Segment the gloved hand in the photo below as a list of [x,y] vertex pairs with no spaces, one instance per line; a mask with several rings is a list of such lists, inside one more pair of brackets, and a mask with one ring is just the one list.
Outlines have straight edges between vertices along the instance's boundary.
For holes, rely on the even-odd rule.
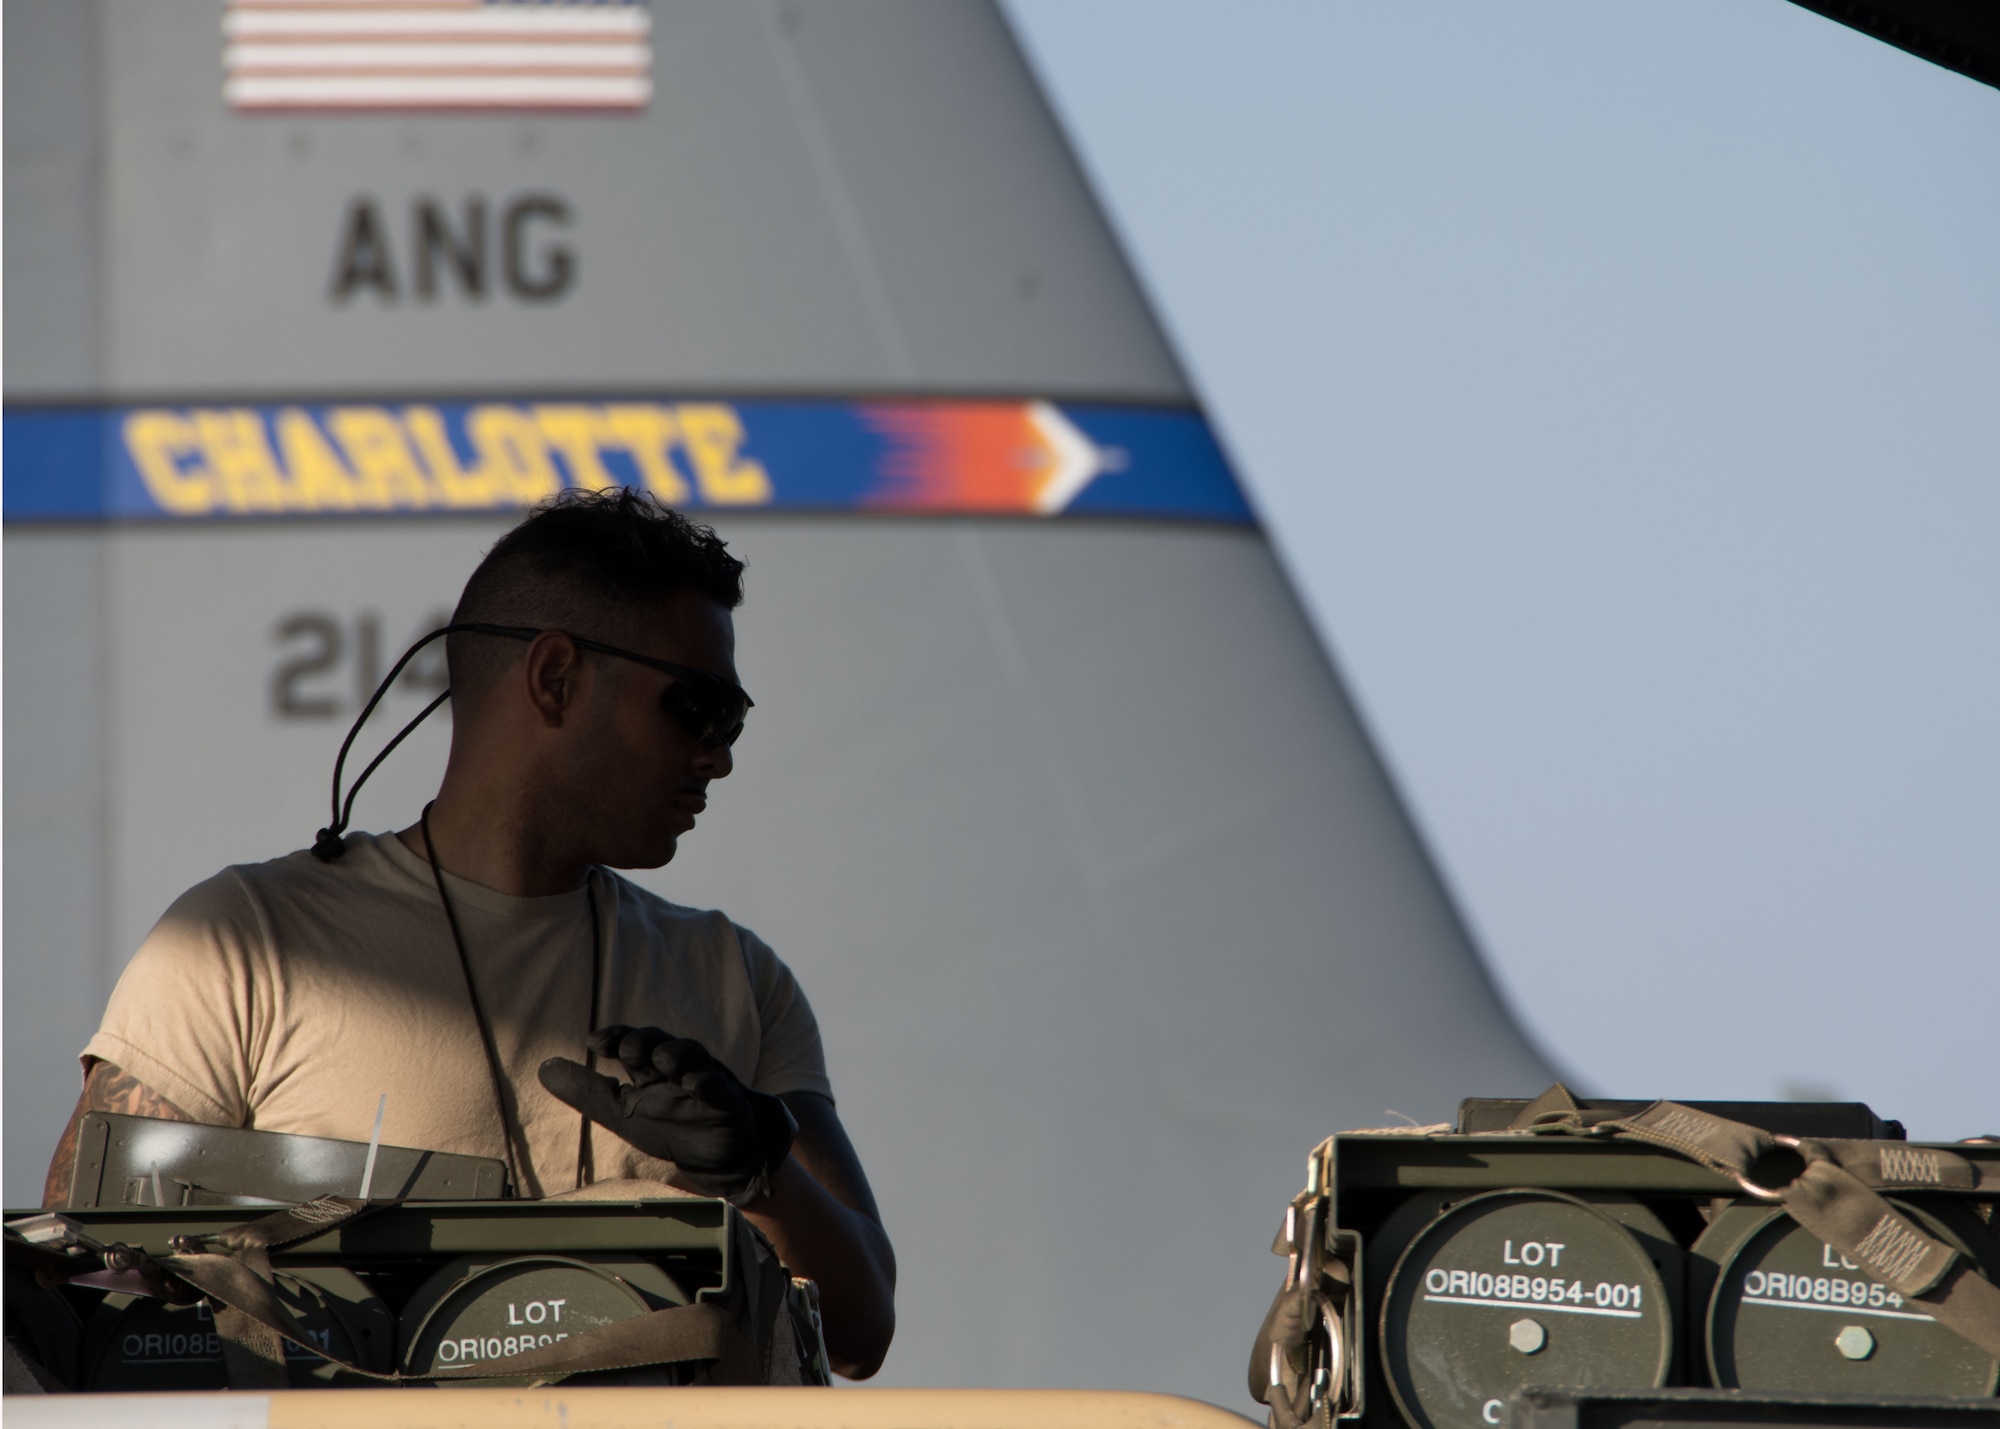
[[551,1058],[539,1067],[539,1079],[549,1092],[646,1154],[675,1163],[686,1188],[744,1205],[769,1191],[771,1176],[788,1154],[797,1128],[791,1113],[777,1097],[748,1089],[698,1041],[676,1037],[661,1029],[614,1025],[592,1033],[587,1043],[598,1056],[615,1056],[631,1080],[626,1085],[565,1058]]

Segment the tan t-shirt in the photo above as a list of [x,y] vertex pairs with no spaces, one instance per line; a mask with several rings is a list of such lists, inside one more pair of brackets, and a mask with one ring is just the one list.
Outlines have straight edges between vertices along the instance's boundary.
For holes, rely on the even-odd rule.
[[[232,867],[184,893],[149,934],[114,989],[101,1026],[82,1055],[115,1063],[202,1123],[365,1141],[385,1092],[384,1144],[499,1158],[509,1157],[480,1034],[430,867],[392,835],[349,834],[346,856],[329,865],[303,851],[263,864]],[[586,890],[548,897],[516,898],[446,875],[476,987],[505,1072],[505,1100],[528,1164],[515,1167],[519,1195],[565,1193],[578,1183],[580,1115],[541,1088],[535,1069],[550,1056],[584,1059],[583,1036],[591,1025],[657,1026],[701,1042],[745,1083],[765,1092],[831,1092],[817,1022],[792,973],[763,942],[719,913],[678,907],[600,868]],[[665,1179],[673,1168],[593,1125],[590,1162],[593,1178]],[[592,1016],[591,896],[596,899],[603,944],[598,1010]]]

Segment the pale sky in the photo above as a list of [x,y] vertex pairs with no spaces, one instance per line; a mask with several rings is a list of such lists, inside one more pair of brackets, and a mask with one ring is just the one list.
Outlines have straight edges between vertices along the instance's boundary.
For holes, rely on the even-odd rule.
[[1008,8],[1205,400],[1507,993],[1536,1038],[1590,1090],[1617,1095],[1761,1099],[1812,1088],[1863,1101],[1932,1138],[2000,1130],[1993,1038],[2000,999],[2000,94],[1777,0],[1197,4],[1187,0],[1007,0]]

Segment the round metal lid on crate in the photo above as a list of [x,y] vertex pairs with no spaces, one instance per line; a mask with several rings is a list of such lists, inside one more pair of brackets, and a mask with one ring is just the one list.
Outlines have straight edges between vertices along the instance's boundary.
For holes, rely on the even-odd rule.
[[1505,1190],[1471,1197],[1446,1208],[1412,1240],[1395,1267],[1382,1310],[1381,1343],[1390,1388],[1405,1417],[1420,1429],[1473,1429],[1500,1422],[1499,1409],[1509,1391],[1535,1384],[1648,1388],[1665,1383],[1674,1358],[1674,1315],[1662,1271],[1633,1228],[1635,1221],[1664,1242],[1667,1234],[1638,1203],[1620,1203],[1616,1218],[1600,1204],[1549,1191]]
[[[208,1304],[169,1304],[150,1296],[107,1295],[94,1312],[86,1336],[84,1388],[93,1391],[221,1390],[230,1387],[220,1336]],[[297,1273],[278,1272],[272,1282],[278,1298],[304,1326],[309,1337],[335,1357],[376,1369],[387,1369],[393,1320],[387,1309],[354,1274],[338,1267],[318,1267]],[[284,1350],[289,1382],[296,1387],[360,1381],[327,1360],[287,1341]]]
[[[1706,1318],[1706,1341],[1711,1377],[1719,1387],[1761,1390],[1802,1390],[1864,1394],[1991,1395],[2000,1379],[2000,1362],[1879,1282],[1777,1208],[1746,1202],[1725,1209],[1695,1243],[1692,1256],[1718,1266]],[[1958,1250],[1991,1265],[1991,1248],[1982,1246],[1985,1229],[1975,1218],[1945,1205],[1929,1209],[1892,1201],[1899,1211]]]
[[604,1261],[549,1255],[533,1255],[501,1259],[464,1257],[441,1268],[409,1302],[401,1321],[402,1360],[405,1371],[418,1376],[469,1368],[554,1344],[583,1331],[622,1321],[664,1306],[686,1303],[685,1293],[664,1271],[652,1264],[625,1259]]

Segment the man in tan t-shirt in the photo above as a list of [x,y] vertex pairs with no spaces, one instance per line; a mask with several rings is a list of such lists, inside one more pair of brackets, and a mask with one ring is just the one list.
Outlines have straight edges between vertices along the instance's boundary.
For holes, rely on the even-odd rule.
[[418,824],[392,835],[323,830],[314,849],[222,872],[177,899],[132,959],[82,1057],[86,1086],[50,1170],[46,1201],[67,1198],[82,1114],[94,1110],[365,1141],[385,1093],[384,1143],[505,1159],[518,1195],[544,1197],[628,1177],[731,1198],[772,1241],[789,1267],[820,1282],[828,1352],[836,1371],[860,1379],[878,1369],[893,1333],[894,1258],[864,1173],[835,1111],[816,1020],[792,973],[760,939],[719,913],[676,907],[608,871],[663,866],[705,805],[709,782],[727,776],[749,701],[736,684],[732,610],[741,600],[741,566],[714,535],[638,494],[565,492],[503,538],[468,581],[447,640],[454,728],[444,783]]

